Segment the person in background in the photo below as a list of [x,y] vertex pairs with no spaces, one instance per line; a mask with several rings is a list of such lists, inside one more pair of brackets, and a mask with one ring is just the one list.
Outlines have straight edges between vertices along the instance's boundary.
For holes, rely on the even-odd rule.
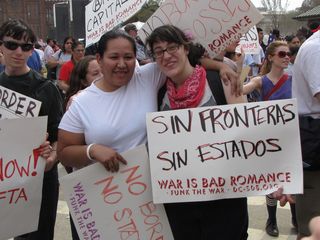
[[257,27],[257,28],[259,43],[263,50],[264,53],[266,50],[267,45],[265,45],[264,40],[263,42],[264,36],[263,30],[259,27]]
[[143,65],[152,62],[152,60],[145,45],[144,44],[137,34],[137,27],[132,23],[130,23],[126,25],[124,29],[127,33],[135,39],[135,41],[137,49],[137,57],[136,57],[140,65]]
[[[288,99],[292,97],[292,78],[285,73],[285,70],[288,66],[290,59],[291,55],[289,49],[288,44],[282,41],[274,41],[267,47],[266,56],[266,61],[262,67],[261,71],[260,76],[251,79],[249,83],[245,84],[243,88],[243,94],[249,94],[253,91],[256,90],[260,91],[261,101]],[[277,224],[276,212],[277,210],[277,201],[271,194],[266,196],[266,202],[268,214],[268,218],[266,224],[266,231],[268,235],[275,237],[279,237],[279,230]],[[295,206],[292,199],[290,205],[292,217],[292,223],[295,228],[297,227],[297,223],[295,211]]]
[[293,68],[296,56],[300,48],[300,46],[296,46],[298,47],[289,47],[291,56],[290,57],[290,61],[288,66],[285,70],[286,73],[290,76],[292,76],[293,72]]
[[299,47],[301,44],[300,39],[295,35],[289,35],[285,37],[285,39],[288,44],[289,48],[294,47]]
[[83,43],[79,41],[75,41],[72,45],[71,50],[72,55],[70,60],[64,63],[61,68],[60,73],[58,77],[58,87],[65,93],[69,88],[70,75],[75,65],[76,64],[82,59],[83,59],[85,51],[84,45]]
[[77,63],[72,71],[71,75],[70,76],[70,86],[66,93],[65,104],[65,109],[67,110],[70,106],[74,98],[84,89],[91,85],[91,84],[95,79],[103,77],[102,76],[101,69],[97,61],[95,56],[89,56],[91,55],[87,56],[86,56]]
[[71,37],[69,36],[64,39],[64,40],[62,48],[54,52],[54,53],[49,60],[47,64],[48,64],[49,68],[56,68],[56,76],[55,81],[59,77],[61,66],[68,61],[70,61],[72,54],[72,44],[76,41]]
[[53,48],[55,44],[54,43],[53,39],[49,38],[48,37],[47,42],[46,40],[47,44],[44,50],[44,54],[43,59],[44,57],[44,62],[47,72],[47,78],[50,80],[55,80],[56,78],[56,66],[54,67],[52,66],[51,68],[50,65],[48,63],[51,59],[54,53],[54,52]]
[[27,65],[32,69],[38,72],[39,73],[41,73],[42,65],[40,57],[38,53],[33,49],[31,56],[28,58]]
[[35,99],[41,102],[41,106],[39,116],[48,116],[47,131],[49,135],[48,139],[51,145],[50,151],[45,159],[46,161],[42,192],[42,199],[38,227],[36,231],[16,237],[15,240],[54,240],[54,229],[56,217],[59,189],[57,165],[58,162],[56,152],[57,130],[62,114],[62,100],[56,86],[50,81],[44,78],[38,73],[28,67],[27,62],[32,53],[34,44],[36,40],[35,34],[27,24],[20,20],[11,19],[3,23],[0,28],[0,49],[3,54],[6,66],[5,71],[0,74],[0,85],[7,88]]
[[[171,25],[164,25],[153,30],[147,39],[148,44],[154,57],[162,72],[167,76],[166,87],[167,90],[162,102],[161,110],[166,110],[190,108],[205,106],[217,105],[217,100],[207,82],[212,80],[207,78],[207,74],[204,68],[200,65],[192,66],[189,61],[188,54],[192,44],[181,30]],[[195,239],[204,240],[214,239],[235,240],[233,239],[242,240],[247,239],[248,218],[246,197],[239,199],[227,199],[212,201],[164,204],[166,211],[175,240]],[[234,103],[238,102],[231,95],[231,89],[227,85],[220,88],[224,92],[226,103]]]
[[298,194],[295,196],[296,200],[296,207],[298,227],[298,240],[304,237],[311,235],[308,224],[313,217],[320,215],[320,157],[320,144],[319,140],[320,132],[320,83],[319,74],[320,52],[320,31],[318,30],[302,44],[296,57],[293,69],[293,78],[292,85],[293,97],[297,98],[299,118],[300,133],[302,154],[303,166],[304,189],[303,194]]

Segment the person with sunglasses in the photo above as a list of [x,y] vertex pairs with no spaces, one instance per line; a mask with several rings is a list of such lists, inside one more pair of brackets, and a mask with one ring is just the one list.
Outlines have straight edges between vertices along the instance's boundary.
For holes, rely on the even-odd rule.
[[[62,116],[62,100],[56,86],[50,81],[44,78],[38,73],[28,67],[27,62],[32,53],[34,44],[36,41],[36,36],[30,27],[22,21],[13,19],[5,22],[0,26],[0,50],[3,54],[6,67],[4,71],[0,75],[0,85],[9,89],[37,100],[41,102],[40,116],[48,116],[47,131],[49,135],[48,139],[51,144],[50,149],[56,150],[57,132],[58,125]],[[17,240],[41,240],[39,239],[53,240],[55,222],[58,199],[59,189],[57,165],[58,162],[56,152],[51,150],[45,159],[46,161],[42,192],[42,199],[39,219],[38,230],[15,238]]]
[[[248,83],[244,85],[243,90],[243,94],[249,94],[255,90],[258,90],[260,93],[260,101],[276,100],[285,99],[290,99],[292,96],[292,76],[288,75],[285,71],[289,64],[291,55],[288,44],[283,41],[277,41],[270,43],[266,50],[266,57],[259,76],[251,79]],[[268,217],[266,224],[266,231],[268,235],[275,237],[279,237],[279,230],[277,224],[276,214],[277,206],[277,201],[271,194],[266,196],[266,203],[267,207]],[[292,225],[297,229],[297,223],[295,211],[295,205],[291,200],[290,206],[292,217]]]

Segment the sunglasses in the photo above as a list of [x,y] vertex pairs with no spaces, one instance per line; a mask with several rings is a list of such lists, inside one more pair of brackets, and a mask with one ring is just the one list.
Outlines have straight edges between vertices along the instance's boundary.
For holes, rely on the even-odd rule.
[[276,54],[279,58],[285,58],[286,56],[291,57],[291,53],[290,52],[280,51]]
[[28,43],[22,43],[22,44],[12,41],[0,41],[0,44],[3,44],[7,49],[11,50],[15,50],[19,47],[21,47],[22,51],[26,52],[32,50],[34,46],[32,45],[34,44]]

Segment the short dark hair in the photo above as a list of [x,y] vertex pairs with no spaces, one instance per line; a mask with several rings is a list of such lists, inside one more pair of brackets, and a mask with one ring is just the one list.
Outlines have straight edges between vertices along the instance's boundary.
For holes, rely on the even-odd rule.
[[129,31],[133,30],[137,30],[137,28],[135,24],[131,23],[127,24],[124,28],[124,29],[128,34],[129,32]]
[[258,34],[259,32],[263,32],[262,28],[258,27],[257,26],[257,30]]
[[3,23],[0,28],[0,41],[1,39],[2,41],[5,36],[11,37],[14,39],[19,40],[23,39],[24,41],[33,43],[33,45],[36,41],[36,37],[32,29],[23,21],[19,19],[12,19]]
[[176,43],[180,45],[182,45],[187,49],[191,48],[190,47],[191,41],[188,40],[188,39],[182,30],[172,25],[165,25],[158,27],[152,31],[152,32],[148,37],[146,41],[150,48],[151,52],[153,52],[153,47],[154,43],[162,41],[165,41],[169,43]]
[[119,38],[123,38],[129,41],[132,46],[135,56],[136,54],[136,46],[135,41],[129,34],[124,31],[120,29],[116,29],[107,32],[101,37],[98,43],[97,52],[100,56],[101,57],[103,57],[105,50],[106,52],[108,42],[111,40],[113,40]]

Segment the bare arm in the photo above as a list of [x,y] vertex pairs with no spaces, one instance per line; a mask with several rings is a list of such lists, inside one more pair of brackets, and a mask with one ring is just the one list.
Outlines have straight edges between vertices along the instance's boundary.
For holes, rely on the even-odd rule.
[[[87,149],[88,147],[85,143],[84,134],[73,133],[63,130],[59,130],[57,151],[58,155],[58,159],[61,161],[63,165],[71,167],[81,168],[88,165],[93,162],[87,156]],[[126,160],[118,153],[112,149],[108,147],[98,144],[93,144],[89,152],[90,157],[96,161],[101,163],[108,171],[115,172],[119,170],[119,162],[126,164]]]
[[67,92],[69,88],[69,86],[70,85],[66,84],[66,82],[62,80],[58,80],[58,85],[59,89],[60,89],[65,92]]
[[243,89],[243,94],[246,95],[254,91],[255,90],[256,90],[260,91],[262,86],[262,79],[259,75],[259,77],[255,77],[251,79],[249,83],[244,84]]
[[243,94],[241,92],[242,90],[241,85],[239,81],[238,74],[234,71],[226,64],[222,62],[214,60],[209,58],[203,57],[200,61],[202,66],[206,69],[217,70],[219,71],[221,80],[223,81],[225,85],[229,85],[230,82],[231,84],[231,88],[232,94],[239,95]]

